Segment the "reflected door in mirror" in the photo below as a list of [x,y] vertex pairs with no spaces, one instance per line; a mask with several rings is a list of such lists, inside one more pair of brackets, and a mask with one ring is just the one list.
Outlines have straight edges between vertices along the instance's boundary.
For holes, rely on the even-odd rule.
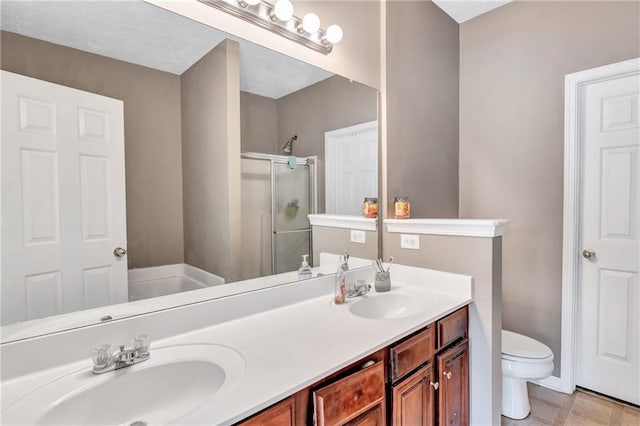
[[365,197],[378,198],[378,131],[377,120],[331,131],[325,133],[326,169],[326,213],[333,214],[362,215],[362,203]]
[[114,257],[114,247],[126,247],[123,105],[121,101],[15,74],[2,70],[2,325],[6,324],[89,308],[127,301],[127,269],[126,256]]

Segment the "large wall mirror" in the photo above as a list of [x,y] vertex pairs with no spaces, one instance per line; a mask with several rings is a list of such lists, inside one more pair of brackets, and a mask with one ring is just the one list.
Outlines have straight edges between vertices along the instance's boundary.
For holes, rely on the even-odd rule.
[[[377,196],[377,90],[248,42],[138,0],[84,2],[3,1],[1,42],[2,94],[2,248],[1,252],[2,342],[6,342],[234,293],[237,281],[277,275],[272,284],[295,280],[302,255],[315,253],[308,213],[359,214],[363,196]],[[328,159],[325,155],[327,139],[335,143],[338,134],[344,143]],[[238,293],[256,287],[237,285]]]

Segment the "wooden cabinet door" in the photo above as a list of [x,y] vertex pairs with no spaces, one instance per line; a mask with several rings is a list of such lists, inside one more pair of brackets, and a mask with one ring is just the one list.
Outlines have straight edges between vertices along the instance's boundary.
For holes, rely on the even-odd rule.
[[265,410],[251,418],[240,423],[238,426],[296,426],[296,401],[295,396],[293,396]]
[[345,424],[345,426],[386,426],[384,403],[379,403],[355,419]]
[[466,426],[469,424],[468,415],[469,386],[468,363],[468,341],[464,340],[459,344],[452,347],[437,357],[438,371],[438,380],[440,384],[438,408],[438,422],[439,426]]
[[393,426],[435,426],[435,395],[433,381],[434,383],[434,374],[432,365],[427,365],[416,372],[395,386],[392,391],[393,421]]

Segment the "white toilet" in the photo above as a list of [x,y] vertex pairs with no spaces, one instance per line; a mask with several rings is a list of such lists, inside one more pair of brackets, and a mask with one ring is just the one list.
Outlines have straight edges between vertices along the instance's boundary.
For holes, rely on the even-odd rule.
[[554,367],[553,361],[554,357],[550,348],[542,343],[529,337],[502,329],[502,415],[515,419],[522,419],[528,416],[530,409],[527,386],[527,381],[542,379],[551,375]]

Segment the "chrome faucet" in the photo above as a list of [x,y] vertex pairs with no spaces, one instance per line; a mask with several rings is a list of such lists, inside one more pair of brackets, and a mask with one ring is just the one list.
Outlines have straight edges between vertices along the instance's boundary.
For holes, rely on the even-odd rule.
[[342,262],[341,266],[343,270],[345,272],[349,270],[349,265],[348,263],[350,255],[349,254],[347,250],[345,250],[344,255],[345,256],[340,256],[340,259]]
[[135,338],[133,348],[127,348],[123,345],[119,346],[120,351],[114,354],[112,346],[108,344],[98,346],[94,348],[92,353],[93,365],[92,373],[97,374],[101,374],[110,371],[118,370],[147,360],[151,357],[149,352],[150,342],[148,335],[140,335]]
[[346,294],[346,298],[352,298],[359,297],[371,291],[372,286],[366,283],[362,280],[358,280],[357,284],[352,286],[347,290]]

